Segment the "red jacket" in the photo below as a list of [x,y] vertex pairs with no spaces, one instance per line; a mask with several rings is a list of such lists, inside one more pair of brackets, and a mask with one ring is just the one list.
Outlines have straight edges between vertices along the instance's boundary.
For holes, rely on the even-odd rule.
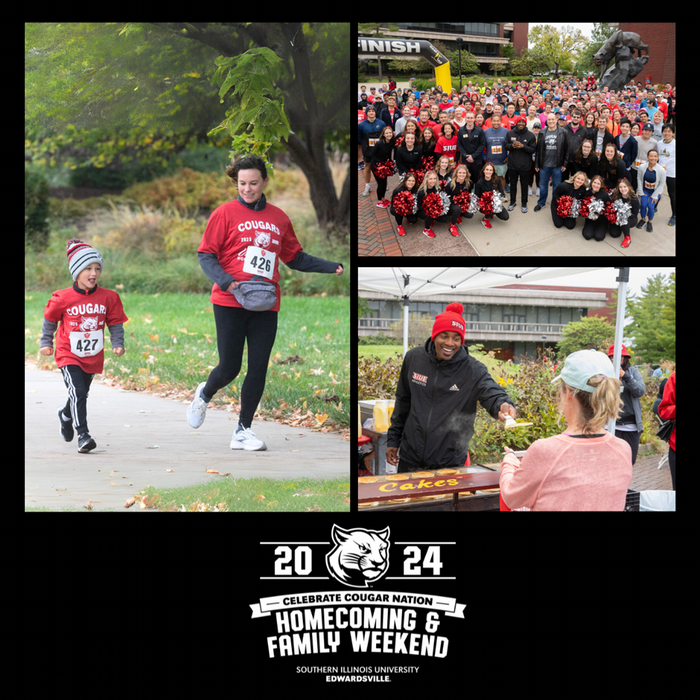
[[[663,397],[658,409],[659,415],[663,420],[676,419],[676,375],[675,370],[670,376],[665,386]],[[669,443],[670,447],[675,451],[675,439],[676,431],[675,425]]]

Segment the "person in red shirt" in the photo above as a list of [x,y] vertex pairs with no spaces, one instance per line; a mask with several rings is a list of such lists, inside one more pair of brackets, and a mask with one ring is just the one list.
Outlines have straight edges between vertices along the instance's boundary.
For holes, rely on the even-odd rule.
[[[676,373],[674,370],[669,378],[664,389],[662,400],[658,408],[658,414],[664,420],[675,420],[676,416]],[[672,487],[675,492],[676,488],[676,430],[675,423],[669,442],[669,462],[672,478]]]
[[280,308],[279,261],[298,271],[343,274],[343,265],[309,255],[302,250],[288,216],[279,208],[267,203],[264,193],[268,180],[265,163],[259,156],[244,156],[226,169],[226,173],[237,185],[239,195],[237,200],[223,204],[212,212],[198,250],[199,264],[213,283],[211,298],[216,326],[219,363],[212,371],[207,380],[196,387],[194,399],[186,412],[190,427],[197,428],[203,423],[207,406],[216,392],[235,380],[241,368],[244,343],[248,345],[248,371],[241,390],[241,409],[238,427],[231,440],[230,449],[266,450],[266,444],[257,438],[251,429],[253,418],[264,389],[267,367],[277,328],[277,314]]
[[67,245],[69,270],[74,282],[72,287],[54,292],[45,308],[40,349],[40,355],[47,356],[53,355],[53,338],[57,329],[55,361],[62,373],[69,395],[66,405],[58,409],[61,433],[66,442],[72,441],[76,431],[78,435],[78,452],[86,453],[96,448],[96,441],[89,435],[87,420],[87,402],[88,392],[94,375],[102,372],[104,361],[104,327],[109,327],[114,355],[119,356],[125,353],[123,323],[129,320],[124,313],[121,299],[116,292],[99,287],[97,283],[102,270],[103,262],[100,252],[78,239],[71,239]]

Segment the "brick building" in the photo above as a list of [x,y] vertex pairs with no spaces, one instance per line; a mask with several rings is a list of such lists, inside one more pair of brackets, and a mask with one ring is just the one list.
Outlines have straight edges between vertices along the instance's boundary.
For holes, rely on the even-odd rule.
[[622,30],[638,33],[644,43],[649,45],[649,61],[643,71],[635,78],[635,82],[645,82],[648,76],[653,84],[662,84],[669,83],[675,87],[676,83],[676,23],[619,22],[610,24]]

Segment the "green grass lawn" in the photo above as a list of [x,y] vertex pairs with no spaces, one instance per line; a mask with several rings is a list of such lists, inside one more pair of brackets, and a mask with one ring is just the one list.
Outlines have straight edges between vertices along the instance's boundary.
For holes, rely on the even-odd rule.
[[[325,296],[297,297],[289,296],[282,299],[277,336],[271,357],[265,390],[257,414],[258,418],[282,419],[309,427],[320,425],[340,429],[349,427],[350,369],[349,354],[349,298]],[[208,294],[186,294],[164,293],[150,295],[123,292],[120,296],[129,321],[125,325],[125,355],[114,357],[106,332],[104,381],[127,390],[147,390],[174,398],[183,398],[191,394],[199,382],[204,381],[218,362],[214,316]],[[25,356],[42,368],[55,368],[54,357],[43,357],[38,354],[45,305],[50,295],[43,292],[25,292]],[[239,404],[240,390],[248,368],[245,354],[241,373],[229,386],[217,393],[213,403]]]

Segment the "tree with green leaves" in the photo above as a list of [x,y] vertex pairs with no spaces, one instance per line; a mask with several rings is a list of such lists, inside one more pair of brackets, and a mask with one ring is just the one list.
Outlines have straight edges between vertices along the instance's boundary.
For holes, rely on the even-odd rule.
[[661,359],[676,361],[676,320],[675,299],[676,293],[675,272],[668,277],[661,274],[650,277],[642,288],[639,295],[631,295],[627,303],[627,316],[633,319],[625,328],[625,335],[630,338],[636,353],[635,361],[657,362]]
[[40,164],[63,159],[76,168],[88,163],[99,167],[152,158],[164,162],[184,148],[213,137],[228,136],[233,150],[266,156],[278,145],[286,150],[308,179],[311,199],[322,229],[347,231],[350,206],[350,177],[346,177],[340,198],[336,192],[327,158],[332,147],[347,151],[349,144],[346,111],[349,87],[349,23],[240,23],[27,24],[25,29],[26,157]]
[[587,349],[606,349],[614,342],[615,328],[611,323],[599,316],[581,317],[579,322],[572,322],[566,325],[563,330],[563,338],[558,344],[558,351],[562,357],[577,351]]
[[586,47],[587,41],[579,29],[567,25],[560,30],[551,25],[535,25],[528,35],[528,41],[532,46],[529,52],[530,56],[537,62],[542,62],[556,73],[560,70],[564,72],[572,71],[578,53]]

